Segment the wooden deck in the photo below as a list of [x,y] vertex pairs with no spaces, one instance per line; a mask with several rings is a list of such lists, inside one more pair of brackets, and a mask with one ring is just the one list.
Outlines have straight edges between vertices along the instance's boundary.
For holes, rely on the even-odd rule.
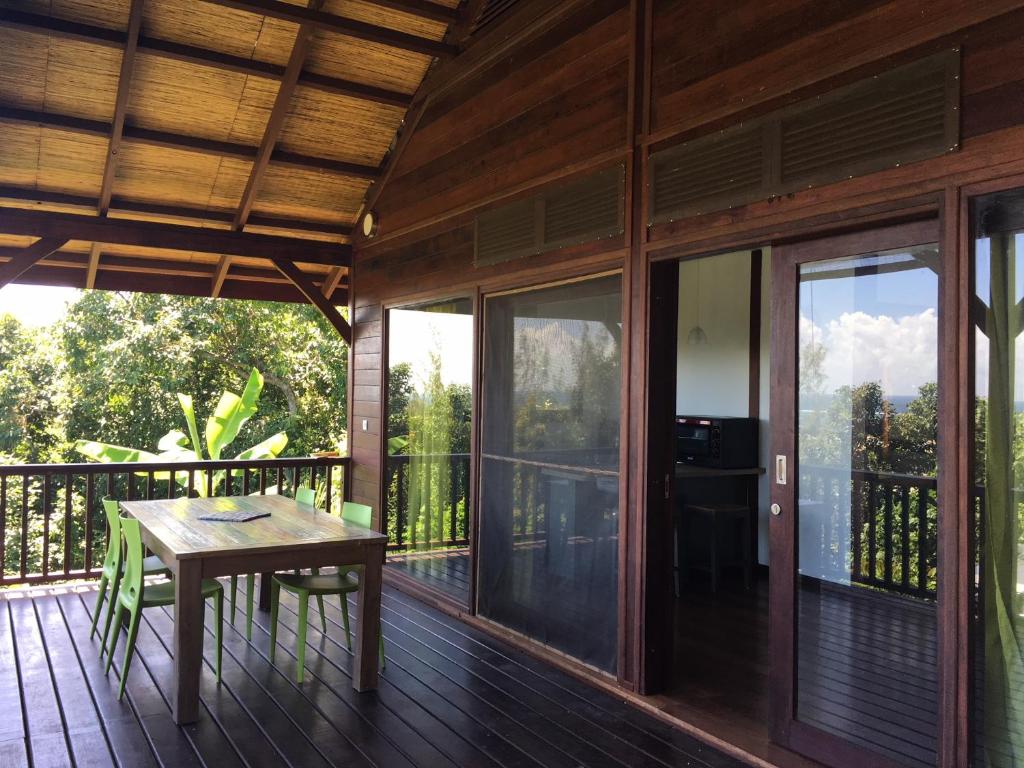
[[462,605],[467,605],[469,600],[470,568],[470,559],[468,548],[432,552],[418,552],[389,556],[384,569],[400,573],[450,597]]
[[6,715],[0,722],[0,766],[120,766],[127,768],[190,766],[383,766],[387,768],[451,766],[682,766],[730,768],[741,764],[655,719],[401,593],[386,589],[383,612],[388,664],[377,693],[356,695],[350,681],[351,656],[345,647],[337,602],[330,602],[328,637],[321,636],[318,620],[310,623],[306,684],[294,684],[295,603],[285,598],[277,668],[268,663],[268,615],[258,611],[252,644],[245,640],[242,620],[225,632],[223,684],[216,686],[211,665],[214,638],[207,636],[200,722],[181,729],[172,724],[169,707],[171,614],[158,608],[146,611],[124,703],[115,700],[115,676],[105,677],[97,657],[97,644],[88,640],[89,611],[95,592],[10,593],[0,599],[0,703]]

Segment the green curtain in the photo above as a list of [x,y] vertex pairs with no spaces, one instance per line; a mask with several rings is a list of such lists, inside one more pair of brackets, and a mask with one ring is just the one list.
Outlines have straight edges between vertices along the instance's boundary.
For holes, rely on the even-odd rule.
[[424,392],[411,398],[409,405],[409,482],[407,539],[410,549],[431,549],[431,542],[445,541],[451,516],[457,511],[450,507],[452,463],[451,455],[454,438],[454,417],[452,405],[442,380],[440,355],[431,354],[432,364]]
[[988,405],[985,447],[985,500],[982,524],[981,578],[984,642],[984,748],[986,765],[1001,768],[1024,765],[1024,652],[1017,591],[1019,538],[1014,447],[1016,418],[1014,400],[1016,342],[1021,329],[1016,297],[1014,237],[1013,233],[993,233],[990,238],[991,299],[986,326],[989,343]]

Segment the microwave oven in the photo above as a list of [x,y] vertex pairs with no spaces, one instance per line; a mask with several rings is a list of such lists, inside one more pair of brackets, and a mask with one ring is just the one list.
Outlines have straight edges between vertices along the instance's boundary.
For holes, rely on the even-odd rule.
[[758,419],[746,417],[729,417],[725,418],[698,416],[676,416],[676,462],[693,465],[724,469],[748,468],[758,466]]

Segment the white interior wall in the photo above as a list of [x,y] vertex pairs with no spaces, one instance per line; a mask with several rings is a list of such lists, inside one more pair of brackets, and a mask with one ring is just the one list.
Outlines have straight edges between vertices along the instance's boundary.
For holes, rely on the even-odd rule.
[[[740,251],[680,262],[677,367],[676,413],[688,415],[727,416],[749,416],[750,251]],[[760,426],[760,465],[767,468],[770,448],[769,416],[770,346],[770,248],[762,249],[762,289],[759,394]],[[768,527],[769,489],[767,476],[762,476],[759,488],[759,527],[758,560],[766,565],[768,558]],[[698,325],[706,332],[707,344],[694,345],[689,342],[690,331]]]

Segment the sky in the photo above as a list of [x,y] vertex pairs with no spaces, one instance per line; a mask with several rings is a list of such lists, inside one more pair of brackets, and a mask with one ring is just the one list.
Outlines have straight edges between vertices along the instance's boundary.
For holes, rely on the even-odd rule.
[[81,293],[80,289],[56,287],[10,284],[0,289],[0,315],[10,313],[26,326],[37,327],[48,325],[65,315],[67,303],[77,298]]

